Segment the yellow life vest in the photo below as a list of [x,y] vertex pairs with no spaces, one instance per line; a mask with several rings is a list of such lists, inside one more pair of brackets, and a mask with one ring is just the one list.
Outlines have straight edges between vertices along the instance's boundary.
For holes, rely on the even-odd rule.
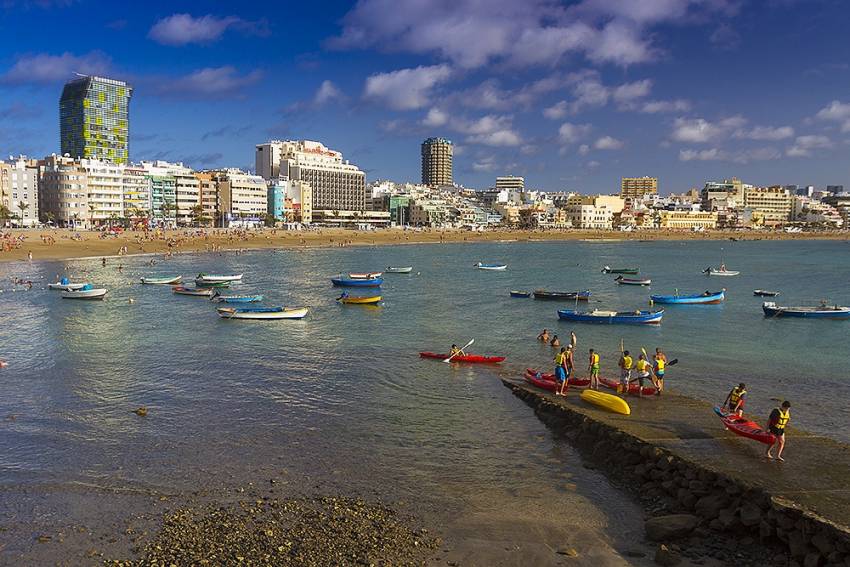
[[746,390],[735,387],[732,391],[730,395],[730,405],[733,406],[737,405],[739,401],[746,395]]
[[790,410],[783,410],[779,407],[779,416],[775,425],[775,429],[784,430],[786,426],[790,419]]
[[642,359],[639,359],[636,364],[636,367],[639,372],[644,372],[648,369],[647,368],[649,365],[647,361]]
[[559,352],[555,354],[554,360],[555,364],[559,366],[563,364],[566,359],[566,353]]
[[623,368],[627,370],[631,369],[633,364],[633,360],[631,356],[624,356],[623,359]]
[[659,358],[655,360],[656,364],[656,367],[658,371],[664,371],[666,363],[664,359],[663,358]]
[[593,353],[591,361],[592,359],[591,365],[594,367],[598,367],[600,362],[600,357],[597,353]]

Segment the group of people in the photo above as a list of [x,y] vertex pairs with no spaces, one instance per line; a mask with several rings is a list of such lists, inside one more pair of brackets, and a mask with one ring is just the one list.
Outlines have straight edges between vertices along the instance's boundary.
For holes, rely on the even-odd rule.
[[[777,449],[776,460],[783,461],[782,454],[785,444],[785,433],[787,425],[790,420],[790,402],[786,400],[772,410],[768,419],[768,431],[774,435],[774,441],[768,447],[766,451],[766,457],[771,460],[774,459],[772,452],[775,447]],[[747,400],[747,392],[745,383],[741,382],[731,390],[724,401],[723,406],[729,414],[743,417],[743,410]]]
[[619,390],[623,393],[630,393],[632,381],[638,383],[637,393],[638,397],[643,397],[643,391],[650,381],[655,389],[655,395],[661,395],[664,388],[664,378],[668,361],[667,357],[660,348],[656,347],[655,352],[652,356],[652,363],[648,360],[645,352],[641,353],[636,362],[628,350],[622,350],[618,365],[620,372],[620,379]]

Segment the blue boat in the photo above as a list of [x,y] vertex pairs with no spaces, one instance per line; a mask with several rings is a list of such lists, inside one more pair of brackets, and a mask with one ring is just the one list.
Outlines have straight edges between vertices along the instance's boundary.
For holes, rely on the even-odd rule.
[[380,287],[384,281],[381,277],[360,279],[360,278],[355,279],[349,278],[337,277],[331,279],[333,285],[343,287]]
[[678,295],[651,295],[650,298],[654,303],[667,304],[717,304],[725,301],[725,289],[717,292],[707,291],[700,294]]
[[263,301],[263,295],[222,295],[215,293],[210,297],[211,301],[222,303],[251,303]]
[[578,322],[598,323],[609,324],[660,324],[664,312],[663,310],[653,311],[639,310],[622,312],[596,309],[592,311],[581,311],[566,309],[557,311],[560,319]]
[[766,317],[787,317],[812,318],[850,319],[850,307],[838,306],[829,306],[824,303],[817,307],[793,307],[779,306],[772,302],[765,302],[762,307]]
[[531,296],[532,292],[527,291],[511,290],[510,291],[510,296],[516,298],[528,298]]

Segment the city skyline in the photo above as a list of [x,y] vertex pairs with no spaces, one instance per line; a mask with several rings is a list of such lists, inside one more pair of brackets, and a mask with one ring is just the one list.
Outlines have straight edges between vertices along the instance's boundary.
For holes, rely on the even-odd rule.
[[639,4],[587,1],[568,3],[533,2],[521,6],[464,2],[452,6],[402,3],[386,18],[382,0],[363,0],[355,6],[339,3],[296,7],[282,19],[249,5],[236,12],[226,3],[210,2],[201,11],[189,2],[117,9],[97,2],[8,2],[2,15],[8,30],[36,18],[43,33],[6,43],[0,70],[0,126],[3,155],[23,153],[36,157],[59,152],[56,106],[64,83],[78,71],[126,81],[135,86],[130,132],[131,161],[158,159],[183,162],[198,169],[231,166],[253,169],[253,146],[272,138],[320,140],[338,149],[367,173],[367,179],[418,180],[421,142],[430,136],[454,140],[454,180],[467,186],[486,189],[498,175],[521,175],[532,189],[615,193],[622,177],[658,176],[660,193],[683,192],[707,179],[742,178],[755,184],[850,184],[846,162],[850,141],[850,73],[839,25],[847,11],[838,1],[772,2],[666,0]]

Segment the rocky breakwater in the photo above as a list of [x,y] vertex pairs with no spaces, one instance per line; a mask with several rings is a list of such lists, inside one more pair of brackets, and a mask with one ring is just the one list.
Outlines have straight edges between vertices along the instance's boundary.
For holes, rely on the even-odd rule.
[[[828,518],[823,517],[749,479],[747,468],[740,468],[740,474],[730,474],[695,459],[632,431],[621,423],[614,424],[596,410],[561,400],[509,380],[502,380],[515,394],[533,408],[536,414],[555,435],[566,437],[591,465],[604,471],[610,479],[639,498],[647,511],[646,537],[659,545],[655,559],[660,565],[676,565],[684,558],[699,563],[711,556],[725,564],[748,565],[783,565],[809,567],[828,565],[850,565],[850,530]],[[819,479],[813,478],[808,481],[816,485]],[[633,412],[631,419],[642,419]]]

